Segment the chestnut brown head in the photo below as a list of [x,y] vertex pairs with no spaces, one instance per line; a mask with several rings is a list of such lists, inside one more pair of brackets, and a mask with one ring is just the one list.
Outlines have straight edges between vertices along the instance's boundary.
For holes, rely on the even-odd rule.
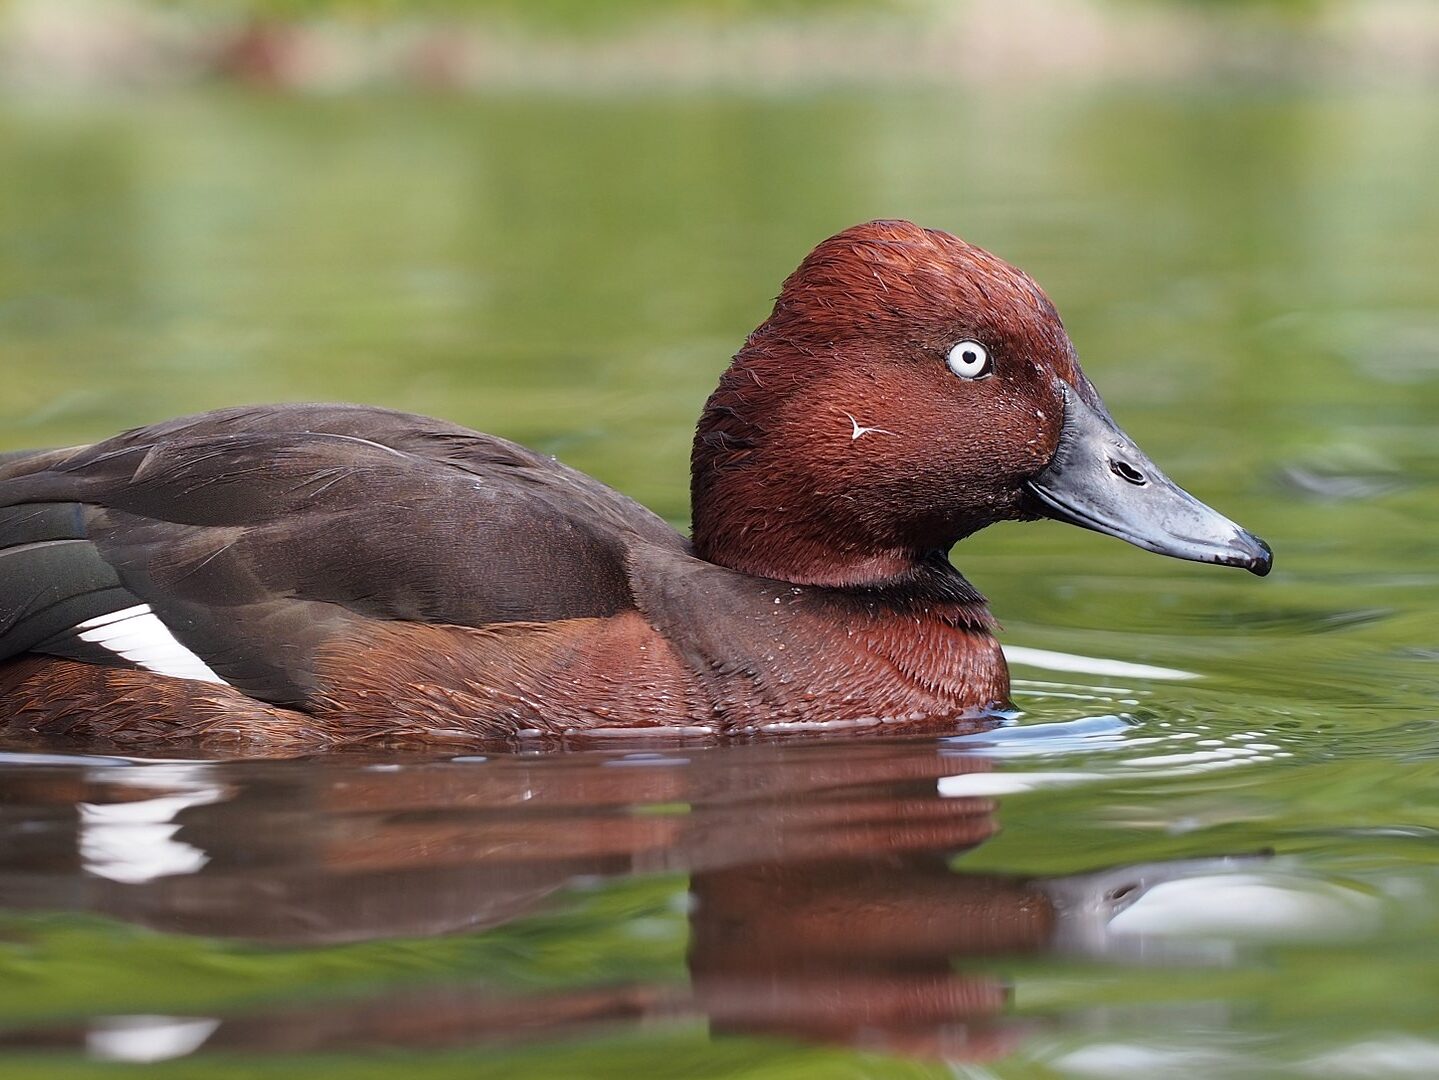
[[747,340],[706,405],[697,433],[692,460],[693,536],[698,555],[742,571],[806,584],[879,585],[992,522],[1045,515],[1072,521],[1165,553],[1268,570],[1268,552],[1262,543],[1170,483],[1114,424],[1080,366],[1054,305],[1027,274],[959,238],[902,221],[879,221],[855,226],[821,243],[786,281],[771,315]]

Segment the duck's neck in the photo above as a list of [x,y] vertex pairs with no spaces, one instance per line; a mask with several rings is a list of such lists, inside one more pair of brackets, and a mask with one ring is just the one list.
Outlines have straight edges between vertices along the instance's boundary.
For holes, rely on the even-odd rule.
[[901,616],[907,633],[932,621],[987,634],[995,626],[983,596],[952,566],[944,548],[876,547],[845,541],[846,536],[864,535],[854,522],[828,520],[821,529],[799,508],[777,503],[768,513],[746,512],[732,506],[711,516],[702,502],[695,515],[694,554],[711,562],[751,576],[836,590],[830,595],[860,602],[859,610],[871,618],[887,612]]
[[692,543],[696,556],[741,573],[806,585],[851,588],[877,588],[912,577],[933,553],[891,537],[875,538],[857,522],[848,520],[829,509],[820,515],[801,492],[764,491],[764,483],[745,482],[732,485],[742,490],[730,492],[723,481],[710,485],[693,508]]

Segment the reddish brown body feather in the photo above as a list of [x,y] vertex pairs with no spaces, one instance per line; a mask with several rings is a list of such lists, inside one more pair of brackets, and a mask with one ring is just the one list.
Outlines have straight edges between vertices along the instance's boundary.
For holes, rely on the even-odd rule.
[[717,681],[689,669],[672,646],[635,612],[609,618],[506,624],[482,629],[377,622],[364,634],[337,643],[321,662],[322,687],[303,712],[267,706],[227,687],[34,655],[0,666],[0,720],[8,734],[60,735],[124,746],[174,741],[217,748],[317,749],[347,745],[471,745],[532,735],[561,736],[642,728],[695,729],[721,736],[813,724],[892,730],[940,725],[1004,699],[1008,680],[998,644],[985,631],[907,616],[874,621],[832,641],[834,630],[813,619],[792,621],[765,665],[766,684],[783,689],[769,702],[755,694],[750,674],[736,671]]
[[123,746],[149,746],[170,742],[220,748],[263,746],[278,749],[316,746],[324,742],[312,716],[266,705],[228,687],[35,654],[0,664],[0,730],[11,737],[36,734]]

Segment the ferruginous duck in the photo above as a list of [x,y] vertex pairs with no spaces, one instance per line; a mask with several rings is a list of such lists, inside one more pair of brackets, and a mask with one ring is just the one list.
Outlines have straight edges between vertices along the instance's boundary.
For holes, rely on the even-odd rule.
[[641,505],[543,454],[443,421],[355,405],[283,405],[226,409],[134,430],[90,446],[0,456],[0,732],[57,734],[134,746],[177,741],[215,746],[437,745],[641,730],[729,735],[791,730],[947,729],[1005,703],[1009,675],[984,600],[947,559],[954,543],[993,522],[1050,517],[1116,536],[1152,552],[1268,573],[1268,546],[1173,484],[1116,425],[1083,371],[1054,306],[1028,275],[955,236],[896,220],[855,226],[821,243],[786,281],[770,316],[745,342],[702,411],[692,453],[692,538],[686,539]]

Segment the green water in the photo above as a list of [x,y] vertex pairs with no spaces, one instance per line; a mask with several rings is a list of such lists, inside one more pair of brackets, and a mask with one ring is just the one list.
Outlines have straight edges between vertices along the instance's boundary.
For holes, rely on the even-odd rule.
[[1141,90],[1046,94],[450,100],[202,98],[0,105],[0,447],[83,442],[144,421],[241,401],[344,398],[439,414],[555,453],[683,523],[691,424],[720,370],[799,258],[819,238],[871,216],[904,216],[958,232],[1031,270],[1056,300],[1093,378],[1120,420],[1170,475],[1273,543],[1277,567],[1269,580],[1161,559],[1061,524],[1005,525],[965,542],[954,559],[993,603],[1015,655],[1017,722],[981,737],[434,761],[145,762],[19,751],[0,760],[0,1058],[6,1080],[110,1074],[162,1077],[1430,1076],[1439,1071],[1439,556],[1439,453],[1439,102],[1428,98],[1250,90],[1228,94]]

